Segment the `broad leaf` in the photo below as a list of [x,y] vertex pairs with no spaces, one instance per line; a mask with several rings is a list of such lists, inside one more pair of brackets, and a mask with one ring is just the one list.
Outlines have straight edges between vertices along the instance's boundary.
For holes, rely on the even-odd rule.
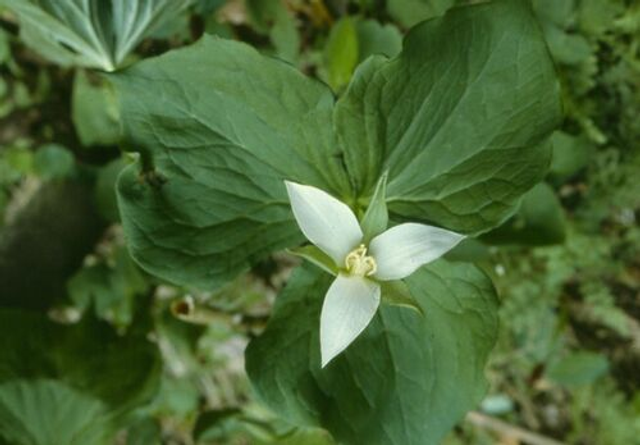
[[252,25],[256,31],[268,35],[275,49],[276,55],[286,61],[294,62],[298,56],[300,49],[300,38],[293,14],[285,5],[284,0],[245,0],[245,6]]
[[412,295],[407,286],[402,280],[397,280],[395,281],[386,281],[380,283],[381,287],[383,302],[389,304],[403,307],[415,310],[421,315],[423,315],[422,308],[420,305]]
[[586,168],[592,160],[595,149],[594,144],[589,141],[586,136],[576,137],[561,131],[557,131],[552,135],[551,140],[553,148],[553,155],[549,173],[552,178],[557,181],[565,181],[574,176]]
[[455,0],[388,0],[386,2],[388,13],[403,26],[410,27],[421,21],[442,15],[444,12],[455,4]]
[[482,232],[498,224],[513,212],[520,196],[543,177],[549,162],[549,149],[542,143],[558,123],[560,116],[558,88],[553,66],[537,24],[525,1],[505,0],[453,9],[442,18],[426,22],[413,29],[404,41],[404,49],[399,57],[389,60],[379,56],[368,59],[357,71],[344,97],[338,102],[335,121],[347,168],[356,185],[358,195],[369,195],[382,171],[389,170],[388,205],[393,219],[427,221],[460,232]]
[[119,181],[119,201],[124,226],[133,257],[151,273],[175,283],[210,289],[219,287],[273,251],[299,244],[303,240],[293,220],[282,179],[317,186],[352,206],[365,205],[383,171],[390,170],[386,201],[393,221],[423,221],[460,232],[484,232],[498,225],[514,212],[520,197],[542,178],[550,160],[544,141],[559,119],[557,82],[546,48],[525,1],[502,1],[452,10],[446,17],[421,24],[408,35],[402,54],[390,61],[379,55],[362,64],[345,95],[334,108],[334,98],[326,86],[307,78],[287,64],[262,56],[246,45],[209,37],[195,45],[140,64],[112,77],[120,96],[123,126],[130,145],[141,152],[140,163],[125,170]]
[[571,388],[593,384],[596,380],[606,374],[609,369],[609,362],[606,356],[602,354],[586,351],[578,351],[570,354],[551,364],[546,371],[546,376],[558,384]]
[[16,380],[0,384],[0,443],[4,438],[9,444],[22,445],[104,445],[112,443],[112,437],[117,430],[108,414],[108,409],[100,400],[82,393],[61,382],[55,380],[39,379],[37,380]]
[[71,177],[75,171],[75,160],[73,154],[63,146],[53,143],[40,146],[35,154],[33,161],[34,172],[43,180],[60,180]]
[[400,53],[402,46],[402,33],[392,24],[387,24],[383,25],[374,20],[359,20],[355,23],[358,36],[358,43],[359,61],[363,61],[370,56],[376,54],[382,54],[389,57],[393,57]]
[[558,244],[563,242],[566,234],[564,211],[553,188],[545,183],[539,183],[523,197],[522,202],[516,214],[501,226],[483,235],[480,239],[484,242],[497,245],[514,244],[518,245],[539,246]]
[[104,145],[114,145],[120,140],[120,129],[117,105],[113,92],[108,83],[96,75],[92,76],[84,70],[79,70],[75,72],[72,97],[72,118],[76,132],[83,146]]
[[131,145],[143,151],[143,164],[152,164],[153,174],[141,177],[138,165],[125,170],[119,181],[119,203],[124,226],[134,258],[147,270],[175,283],[211,288],[220,286],[272,251],[299,244],[304,239],[293,219],[283,179],[315,185],[340,197],[346,196],[348,185],[331,132],[332,95],[328,87],[305,77],[288,64],[262,56],[247,45],[205,36],[197,45],[137,65],[131,69],[111,77],[116,84],[122,104],[122,121]]
[[483,371],[488,353],[494,344],[497,326],[496,301],[494,290],[488,278],[473,266],[439,261],[421,269],[405,281],[411,293],[424,314],[390,305],[383,305],[371,324],[356,341],[324,369],[320,370],[320,354],[318,329],[320,309],[332,277],[310,266],[297,270],[276,302],[274,313],[264,334],[250,344],[246,353],[247,371],[258,394],[274,411],[290,422],[300,425],[320,426],[329,430],[339,442],[413,445],[436,444],[459,419],[481,399],[486,387]]
[[100,399],[112,410],[123,412],[149,400],[155,390],[159,369],[159,357],[155,348],[141,333],[118,337],[108,325],[90,320],[71,326],[64,326],[49,321],[45,316],[12,310],[1,310],[0,315],[0,384],[18,379],[28,379],[51,378],[59,380],[70,386]]
[[127,56],[142,39],[191,3],[191,0],[5,0],[0,0],[0,6],[5,6],[17,14],[21,22],[21,36],[24,42],[44,57],[59,64],[81,66],[111,71],[120,66]]

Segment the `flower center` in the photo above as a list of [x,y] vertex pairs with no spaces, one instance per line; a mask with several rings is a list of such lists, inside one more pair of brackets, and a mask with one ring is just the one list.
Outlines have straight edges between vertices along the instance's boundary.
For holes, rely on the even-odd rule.
[[361,245],[349,253],[345,259],[345,265],[348,273],[362,277],[366,276],[370,276],[376,273],[377,269],[377,265],[374,258],[367,255],[367,248],[363,243]]

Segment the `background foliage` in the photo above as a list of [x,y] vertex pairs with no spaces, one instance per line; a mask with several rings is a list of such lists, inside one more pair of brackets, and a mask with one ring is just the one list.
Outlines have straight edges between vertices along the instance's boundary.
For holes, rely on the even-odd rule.
[[[140,140],[121,140],[120,124],[133,125],[130,116],[120,117],[112,82],[89,67],[110,70],[195,42],[204,32],[249,43],[262,53],[283,59],[343,95],[358,65],[372,54],[397,55],[408,28],[466,1],[442,0],[247,0],[176,2],[175,10],[153,13],[153,0],[137,12],[145,32],[121,42],[108,38],[118,20],[80,21],[56,2],[0,0],[0,151],[0,437],[0,444],[170,443],[175,444],[332,444],[332,440],[324,431],[294,429],[257,401],[244,372],[243,352],[248,341],[263,331],[272,303],[296,264],[288,255],[273,255],[230,284],[207,294],[157,280],[140,269],[130,257],[124,242],[114,190],[117,175],[134,160],[117,147],[140,149]],[[535,0],[531,1],[561,81],[565,122],[552,138],[551,166],[545,181],[525,195],[516,214],[503,225],[468,242],[451,254],[450,260],[477,262],[492,278],[500,294],[500,333],[487,370],[491,388],[481,404],[445,440],[446,444],[532,443],[635,444],[640,436],[640,164],[640,5],[630,0]],[[278,316],[297,311],[295,298],[282,302]],[[64,39],[54,40],[42,31],[65,25]],[[29,19],[31,4],[48,10],[48,16]],[[305,283],[315,279],[310,271],[290,280]],[[143,97],[145,85],[141,80],[130,98]],[[308,173],[321,184],[328,170]],[[111,2],[114,11],[130,2]]]

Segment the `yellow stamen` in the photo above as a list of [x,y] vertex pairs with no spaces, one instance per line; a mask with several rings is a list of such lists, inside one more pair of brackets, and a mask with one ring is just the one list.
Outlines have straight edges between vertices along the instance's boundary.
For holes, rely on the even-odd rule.
[[345,265],[348,273],[362,277],[366,276],[370,276],[376,273],[377,269],[377,265],[374,258],[371,256],[367,256],[367,249],[365,245],[362,244],[348,254],[345,259]]

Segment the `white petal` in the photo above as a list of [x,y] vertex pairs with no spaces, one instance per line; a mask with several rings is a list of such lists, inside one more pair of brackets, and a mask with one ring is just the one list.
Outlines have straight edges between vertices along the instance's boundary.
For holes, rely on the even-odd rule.
[[321,316],[320,331],[321,353],[323,367],[350,345],[367,326],[373,318],[380,302],[380,286],[376,283],[365,278],[354,276],[339,275],[328,290],[323,305]]
[[415,223],[406,223],[391,228],[373,239],[369,247],[369,253],[377,262],[377,271],[373,278],[381,280],[395,280],[405,278],[421,266],[440,257],[460,242],[465,236],[441,228]]
[[335,261],[337,265],[342,266],[348,253],[358,246],[364,236],[356,217],[347,205],[318,188],[285,181],[293,213],[300,228],[306,237],[310,241],[327,254]]

